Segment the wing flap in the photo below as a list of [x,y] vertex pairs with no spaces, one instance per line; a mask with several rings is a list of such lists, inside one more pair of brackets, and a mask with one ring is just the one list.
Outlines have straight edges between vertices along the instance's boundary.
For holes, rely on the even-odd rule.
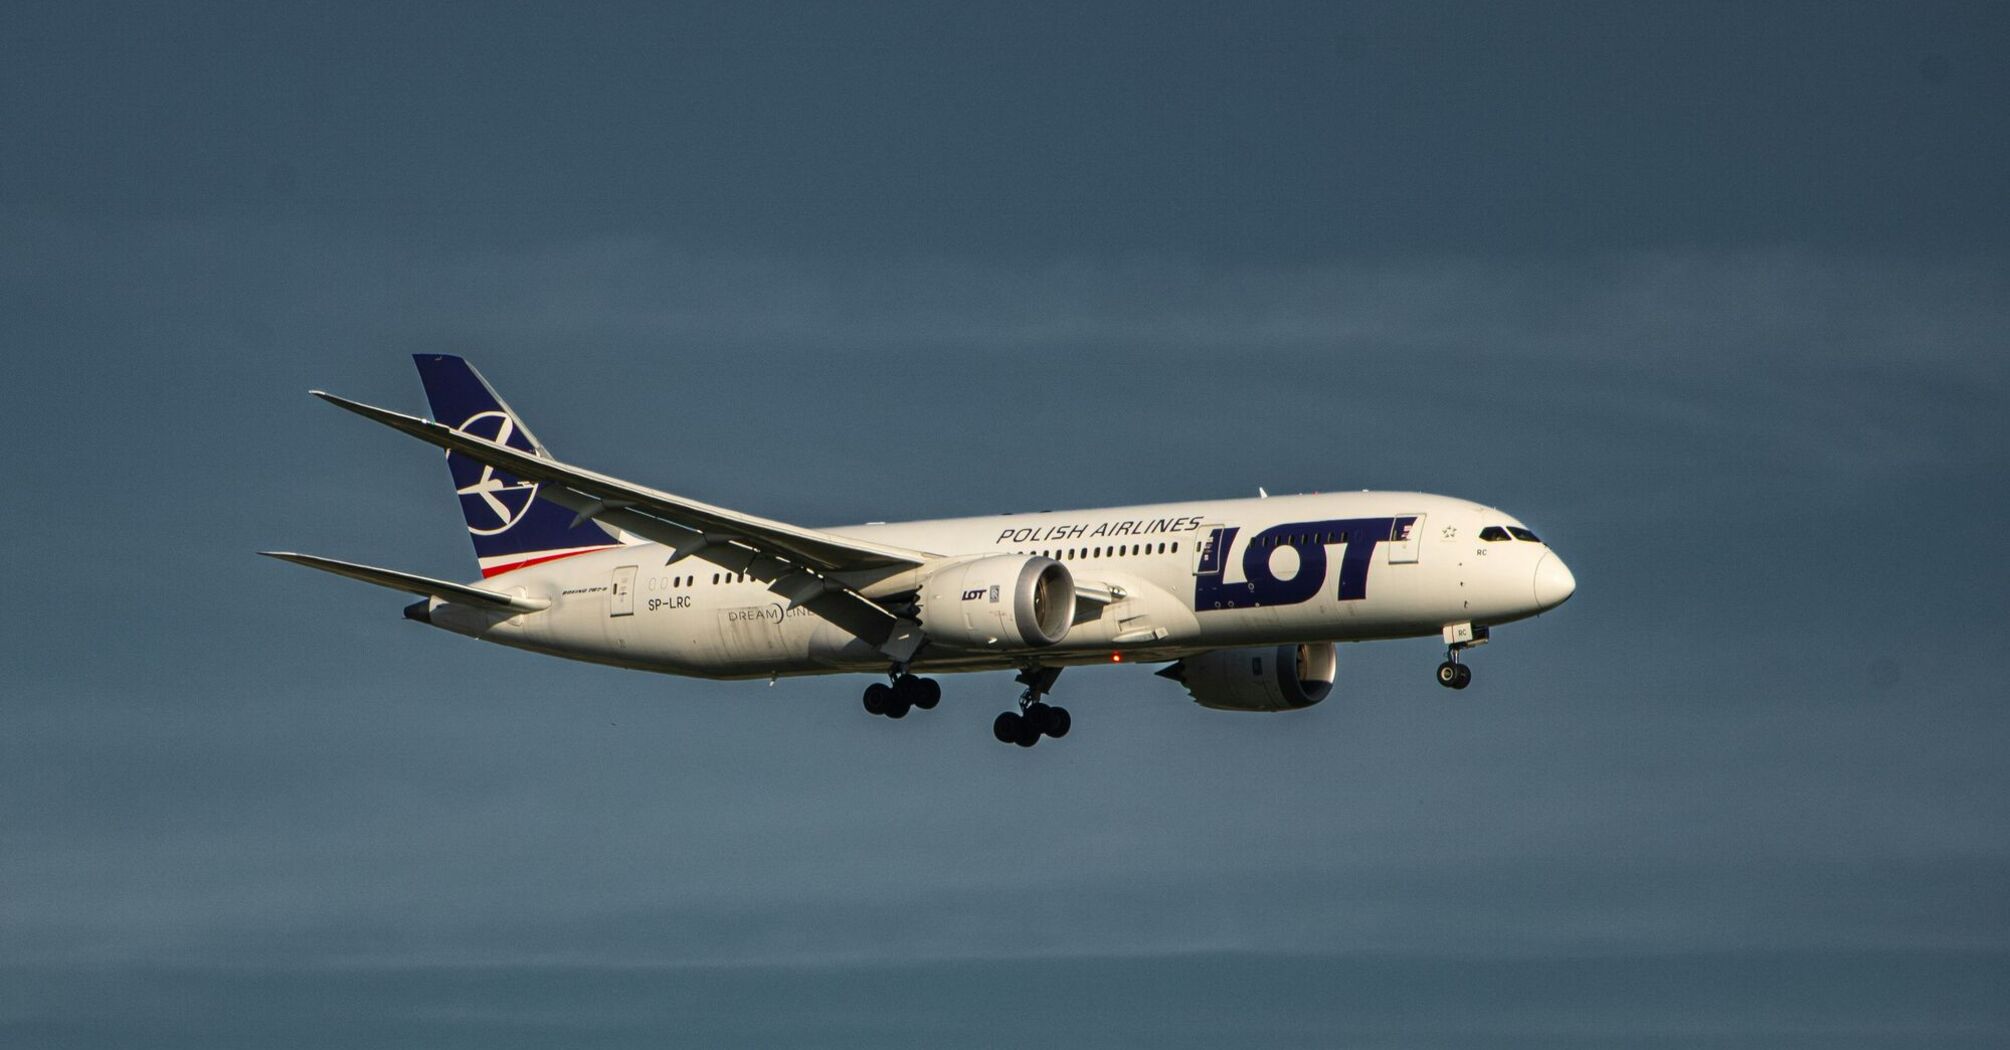
[[550,606],[550,599],[522,597],[397,571],[293,552],[261,551],[262,555],[382,587],[417,595],[435,597],[448,602],[519,613],[540,611]]

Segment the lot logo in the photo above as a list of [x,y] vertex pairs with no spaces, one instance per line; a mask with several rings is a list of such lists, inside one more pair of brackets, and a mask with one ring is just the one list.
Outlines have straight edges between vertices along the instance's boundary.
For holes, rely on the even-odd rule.
[[[1230,581],[1226,563],[1240,529],[1236,527],[1212,527],[1203,540],[1195,570],[1195,611],[1207,611],[1301,604],[1319,593],[1328,578],[1328,546],[1342,546],[1336,597],[1342,601],[1366,599],[1365,584],[1375,550],[1385,540],[1406,541],[1414,527],[1416,517],[1380,517],[1301,522],[1276,525],[1250,537],[1240,558],[1240,580]],[[1298,558],[1297,572],[1281,580],[1271,568],[1272,554],[1280,547],[1290,547]]]

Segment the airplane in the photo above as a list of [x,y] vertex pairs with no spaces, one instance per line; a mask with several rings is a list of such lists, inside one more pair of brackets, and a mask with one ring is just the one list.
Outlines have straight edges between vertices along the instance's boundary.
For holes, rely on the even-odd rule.
[[1271,713],[1315,706],[1334,689],[1338,643],[1437,636],[1446,646],[1435,680],[1447,689],[1466,689],[1473,674],[1461,655],[1489,641],[1492,628],[1553,610],[1575,592],[1575,578],[1562,559],[1515,517],[1471,501],[1423,493],[1370,491],[1203,501],[814,528],[759,517],[593,472],[556,459],[477,371],[456,355],[416,354],[431,420],[315,391],[313,396],[443,449],[481,572],[479,582],[461,583],[294,552],[258,553],[412,595],[405,617],[461,635],[542,654],[631,669],[730,681],[855,672],[885,677],[863,689],[864,710],[893,719],[936,707],[943,691],[931,674],[1013,670],[1024,691],[992,724],[997,741],[1026,748],[1069,734],[1072,714],[1047,700],[1064,668],[1103,663],[1155,664],[1207,709]]

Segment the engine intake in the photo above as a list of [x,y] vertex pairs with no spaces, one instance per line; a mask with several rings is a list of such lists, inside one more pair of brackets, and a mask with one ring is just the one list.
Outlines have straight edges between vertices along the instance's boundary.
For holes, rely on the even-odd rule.
[[1302,709],[1321,702],[1331,691],[1337,671],[1337,653],[1333,642],[1216,650],[1184,659],[1157,673],[1182,683],[1198,705],[1217,710],[1265,712]]
[[1074,619],[1076,597],[1072,575],[1062,563],[1040,556],[994,555],[948,566],[930,575],[919,590],[922,627],[931,639],[950,646],[987,649],[1039,648],[1053,645],[1065,638]]

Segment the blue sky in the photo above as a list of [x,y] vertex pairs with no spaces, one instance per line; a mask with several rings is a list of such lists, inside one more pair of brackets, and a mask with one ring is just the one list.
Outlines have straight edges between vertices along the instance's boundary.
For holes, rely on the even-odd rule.
[[[0,1033],[25,1044],[828,1045],[1999,1045],[2010,1030],[2010,854],[1999,660],[2010,313],[2010,19],[1995,5],[1608,7],[1095,5],[967,11],[928,7],[340,6],[13,6],[0,16],[0,413],[13,454],[0,798]],[[1581,592],[1556,614],[1497,632],[1464,694],[1437,689],[1431,641],[1345,647],[1335,697],[1298,715],[1223,716],[1136,668],[1070,671],[1059,688],[1077,723],[1068,741],[1020,753],[988,738],[1008,675],[955,677],[939,710],[898,723],[865,717],[847,678],[716,685],[573,665],[474,644],[400,620],[398,598],[250,556],[278,546],[450,576],[474,571],[443,469],[426,449],[314,403],[309,387],[414,410],[423,403],[407,354],[469,354],[562,457],[639,481],[806,524],[1343,488],[1418,488],[1493,502],[1529,521],[1571,561]]]

